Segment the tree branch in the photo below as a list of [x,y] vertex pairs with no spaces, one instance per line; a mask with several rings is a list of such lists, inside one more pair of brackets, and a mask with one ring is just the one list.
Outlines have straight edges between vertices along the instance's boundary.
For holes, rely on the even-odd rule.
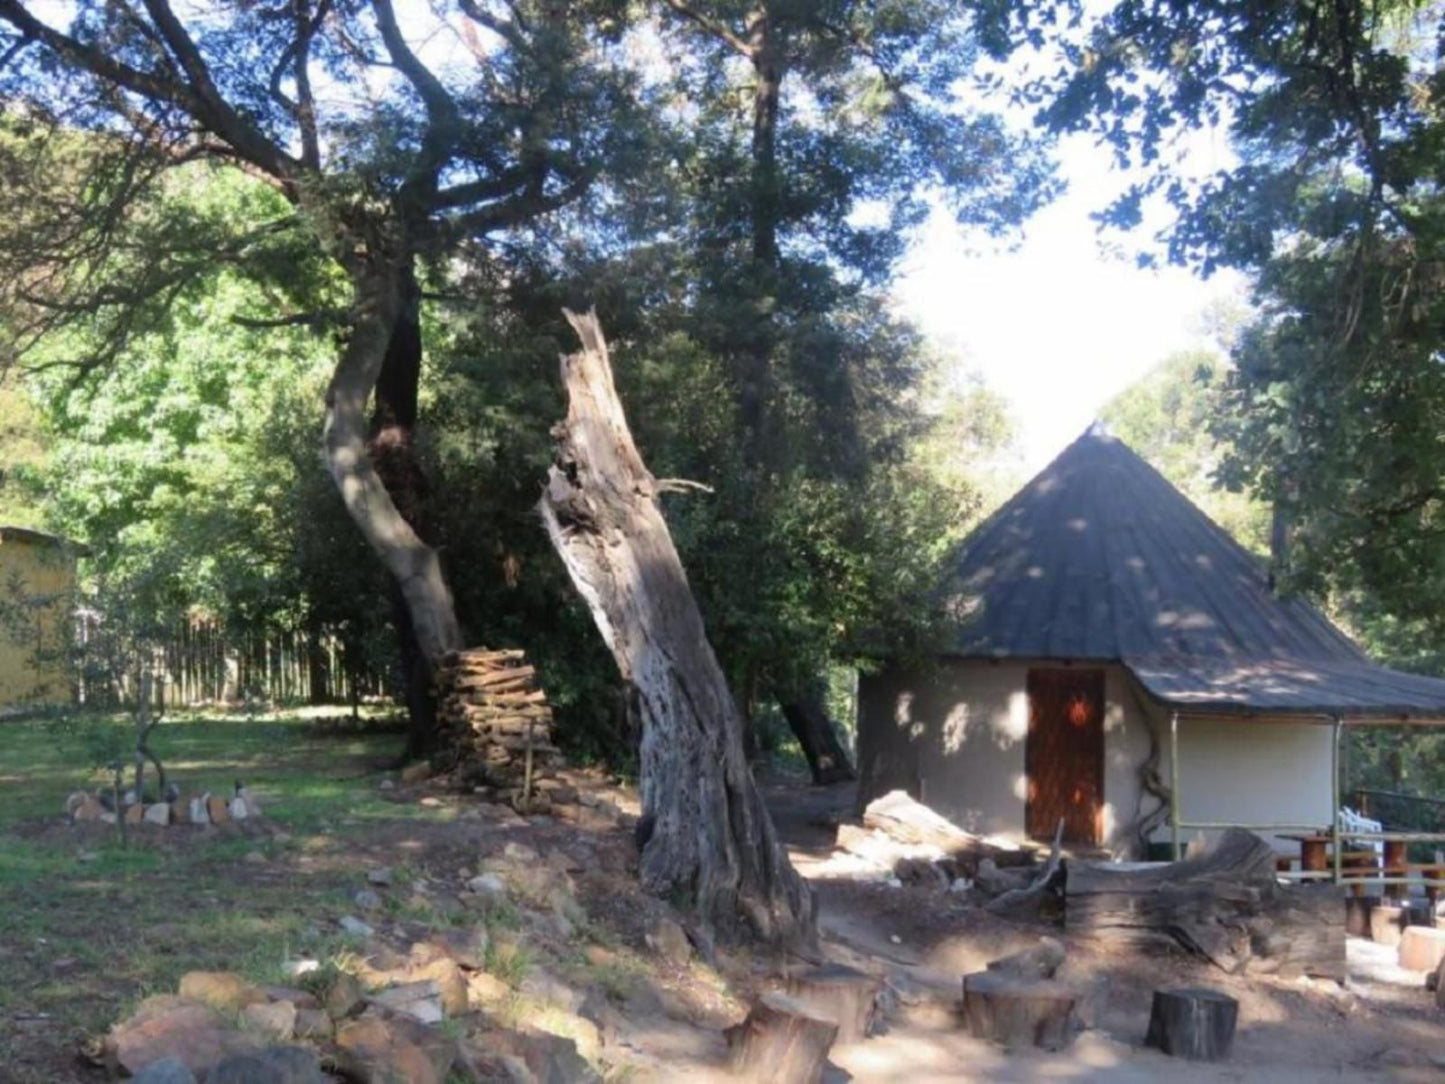
[[752,59],[755,52],[754,47],[720,21],[696,9],[682,0],[666,0],[667,5],[677,13],[695,24],[707,33],[722,41],[740,55]]

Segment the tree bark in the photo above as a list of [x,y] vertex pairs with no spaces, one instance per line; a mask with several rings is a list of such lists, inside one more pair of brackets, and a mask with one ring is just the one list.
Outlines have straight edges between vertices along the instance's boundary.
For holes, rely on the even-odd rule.
[[743,755],[741,715],[706,636],[701,616],[658,504],[659,487],[635,447],[614,386],[607,347],[595,314],[567,315],[584,348],[562,360],[562,381],[569,397],[566,419],[554,429],[556,456],[539,508],[550,538],[613,655],[624,680],[636,686],[643,727],[640,761],[642,814],[641,875],[645,889],[658,894],[679,893],[691,899],[704,926],[719,936],[731,939],[748,932],[768,943],[810,949],[815,942],[815,898],[788,861]]
[[[403,520],[426,542],[429,533],[424,510],[429,484],[415,447],[423,341],[419,324],[420,292],[410,259],[400,269],[401,303],[375,387],[370,455],[380,478]],[[407,760],[429,755],[437,746],[438,732],[433,659],[429,660],[417,636],[416,625],[399,582],[393,579],[391,602],[398,645],[398,656],[410,724]]]
[[755,1002],[744,1022],[728,1031],[732,1069],[739,1078],[759,1084],[816,1084],[823,1079],[828,1054],[838,1033],[838,1024],[805,1004],[777,993],[766,993]]
[[796,699],[780,704],[782,711],[808,762],[813,784],[820,786],[855,780],[856,776],[850,760],[827,713],[821,687],[816,683]]
[[350,337],[341,353],[327,393],[323,445],[327,463],[348,512],[396,582],[413,627],[417,648],[432,669],[444,653],[462,646],[450,588],[445,581],[437,553],[426,545],[400,512],[368,454],[367,403],[381,373],[404,303],[404,260],[379,254],[355,262],[349,269],[354,287]]
[[1225,1060],[1230,1054],[1238,1013],[1238,1001],[1217,991],[1200,988],[1155,990],[1145,1043],[1171,1056],[1210,1062]]

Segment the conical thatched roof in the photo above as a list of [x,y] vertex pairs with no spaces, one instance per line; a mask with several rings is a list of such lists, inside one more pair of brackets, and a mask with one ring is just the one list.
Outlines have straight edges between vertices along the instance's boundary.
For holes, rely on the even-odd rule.
[[1354,643],[1306,600],[1275,595],[1264,567],[1127,446],[1094,427],[1074,442],[964,542],[949,595],[961,621],[954,654],[970,657],[1123,662],[1152,696],[1169,705],[1209,711],[1445,717],[1445,681],[1374,667]]

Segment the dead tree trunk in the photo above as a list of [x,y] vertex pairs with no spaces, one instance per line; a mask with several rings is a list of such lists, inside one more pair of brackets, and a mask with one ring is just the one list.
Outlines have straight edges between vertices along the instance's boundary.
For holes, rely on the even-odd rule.
[[1225,970],[1271,970],[1289,965],[1315,977],[1345,979],[1344,903],[1340,891],[1332,885],[1285,886],[1276,882],[1274,852],[1262,839],[1243,829],[1228,829],[1197,856],[1173,864],[1132,869],[1107,863],[1071,862],[1066,873],[1065,928],[1073,935],[1097,940],[1180,948],[1204,957]]
[[663,487],[647,470],[633,442],[614,384],[606,344],[595,315],[566,313],[584,348],[562,360],[562,379],[568,395],[567,418],[554,429],[557,455],[539,509],[550,537],[626,680],[636,687],[643,726],[640,761],[643,822],[650,827],[640,848],[643,887],[654,893],[680,892],[691,898],[702,921],[726,938],[749,930],[763,941],[786,945],[811,945],[814,938],[814,898],[787,859],[743,755],[741,716],[705,634],[702,619],[657,501]]
[[827,713],[821,689],[815,684],[797,698],[780,704],[784,716],[798,741],[808,762],[814,785],[822,786],[856,779],[852,764]]

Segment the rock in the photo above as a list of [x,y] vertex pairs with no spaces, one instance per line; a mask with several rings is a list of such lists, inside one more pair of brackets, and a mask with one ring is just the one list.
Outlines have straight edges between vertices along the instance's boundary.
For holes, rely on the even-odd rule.
[[383,778],[378,785],[378,789],[383,790],[391,790],[395,788],[395,782],[389,778]]
[[400,773],[400,778],[403,783],[410,784],[422,782],[431,777],[432,769],[428,762],[421,761],[405,766]]
[[167,803],[162,802],[153,804],[144,808],[143,815],[143,820],[148,823],[165,826],[171,822],[171,806]]
[[448,957],[441,957],[412,968],[411,975],[415,980],[428,980],[436,986],[443,1014],[449,1018],[465,1013],[468,1007],[468,988],[466,979],[457,963]]
[[326,989],[326,996],[322,1001],[322,1005],[334,1020],[341,1020],[358,1011],[366,1000],[356,976],[346,971],[339,971]]
[[438,1023],[445,1017],[439,984],[431,980],[422,980],[389,987],[374,994],[369,998],[370,1002],[425,1023]]
[[227,823],[231,820],[228,804],[225,799],[217,796],[207,796],[205,802],[209,821],[214,824],[222,824]]
[[250,812],[243,797],[237,797],[230,800],[227,808],[232,820],[243,820],[249,818]]
[[559,781],[541,780],[538,785],[544,788],[551,802],[555,805],[571,805],[577,802],[579,797],[577,788]]
[[418,801],[420,805],[427,808],[440,808],[443,804],[439,798],[432,796],[425,796]]
[[538,1084],[596,1084],[602,1079],[582,1057],[571,1039],[535,1030],[496,1029],[480,1033],[474,1040],[477,1047],[487,1052],[517,1059],[522,1062]]
[[426,963],[438,957],[444,957],[469,970],[481,970],[484,966],[489,937],[485,926],[480,925],[470,930],[443,930],[434,932],[428,940],[413,945],[410,954],[412,959],[420,963]]
[[675,966],[684,966],[692,957],[692,947],[685,931],[678,922],[663,916],[655,921],[646,936],[646,944]]
[[391,869],[387,867],[382,867],[369,870],[366,875],[367,883],[377,886],[385,887],[391,885],[393,881],[393,873]]
[[288,987],[269,985],[264,985],[259,988],[272,1001],[282,1001],[289,1002],[299,1008],[307,1008],[314,1009],[319,1008],[319,1001],[315,995],[305,990]]
[[141,804],[137,803],[128,807],[125,811],[124,816],[124,820],[127,825],[138,825],[143,822],[145,815],[145,809]]
[[210,824],[210,814],[206,795],[190,799],[188,810],[188,822],[194,824]]
[[510,995],[511,989],[504,981],[492,974],[478,971],[466,976],[468,991],[468,1002],[470,1007],[488,1008],[502,1001]]
[[331,1017],[324,1011],[318,1009],[298,1008],[294,1031],[294,1036],[299,1039],[306,1039],[319,1042],[330,1040],[334,1034],[334,1027]]
[[251,818],[257,818],[261,816],[261,809],[257,801],[248,794],[240,796],[245,806],[247,816]]
[[404,1081],[408,1084],[443,1084],[456,1058],[456,1045],[434,1030],[403,1017],[391,1016],[374,1009],[340,1029],[337,1034],[338,1061],[350,1078],[365,1084],[391,1084]]
[[248,1005],[267,1002],[266,995],[257,987],[233,972],[212,972],[194,971],[187,973],[181,978],[178,991],[181,997],[203,1003],[223,1012],[238,1012]]
[[497,873],[482,873],[466,882],[468,890],[478,897],[485,906],[494,906],[506,900],[507,894],[507,885]]
[[89,795],[85,792],[72,792],[67,798],[64,806],[65,814],[73,820],[77,810],[84,802]]
[[537,862],[539,858],[537,851],[531,847],[517,842],[508,842],[504,847],[503,856],[507,861],[530,865]]
[[287,960],[282,962],[282,972],[289,977],[298,977],[319,970],[321,964],[317,959],[305,959]]
[[347,915],[338,919],[338,924],[343,931],[349,934],[362,937],[371,937],[374,933],[373,928],[355,917]]
[[115,1063],[132,1076],[153,1063],[168,1058],[179,1059],[193,1074],[202,1075],[228,1054],[253,1052],[259,1045],[255,1037],[244,1034],[231,1027],[206,1004],[173,995],[159,995],[145,1000],[130,1017],[114,1026],[105,1041],[105,1047]]
[[276,1046],[255,1054],[233,1055],[218,1063],[207,1076],[207,1084],[328,1084],[328,1078],[322,1073],[316,1054],[308,1049],[296,1046]]
[[266,857],[262,852],[253,850],[249,852],[244,856],[243,861],[255,865],[264,864],[268,861]]
[[530,998],[557,1006],[575,1014],[581,1007],[586,996],[544,969],[538,968],[531,971],[518,986],[519,992]]
[[104,820],[104,815],[108,812],[95,796],[90,794],[84,794],[76,807],[72,809],[66,804],[73,822],[92,822]]
[[294,1036],[297,1015],[297,1006],[290,1001],[280,1000],[267,1003],[247,1005],[241,1012],[241,1020],[244,1026],[263,1033],[274,1039],[289,1040]]
[[132,1078],[131,1084],[197,1084],[197,1078],[184,1061],[174,1056],[163,1058],[148,1065]]
[[352,902],[359,908],[365,911],[372,911],[379,910],[383,905],[383,901],[377,893],[369,889],[359,889],[352,893]]

